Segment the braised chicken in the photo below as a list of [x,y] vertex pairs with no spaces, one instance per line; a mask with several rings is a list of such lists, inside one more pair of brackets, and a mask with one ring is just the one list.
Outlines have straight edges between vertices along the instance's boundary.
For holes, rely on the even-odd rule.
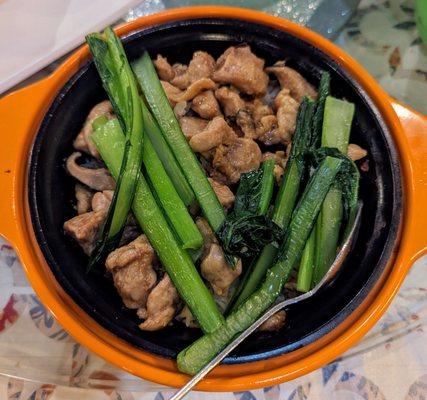
[[75,186],[76,207],[78,215],[91,211],[91,206],[92,198],[94,194],[94,192],[89,189],[85,186],[79,183],[78,182]]
[[215,61],[212,56],[205,52],[201,51],[196,51],[193,55],[193,57],[189,64],[187,68],[183,68],[180,70],[175,70],[175,77],[171,80],[171,84],[181,89],[186,89],[192,84],[204,78],[209,78],[211,77],[215,67]]
[[153,331],[161,329],[170,324],[177,310],[180,299],[177,291],[171,280],[167,274],[165,274],[162,279],[149,294],[146,303],[146,309],[140,308],[138,311],[138,317],[145,319],[138,327],[142,330]]
[[283,310],[281,310],[269,318],[259,327],[259,331],[279,331],[284,325],[286,316],[286,312]]
[[212,79],[216,82],[223,84],[230,84],[248,95],[262,95],[266,93],[268,82],[268,77],[264,70],[264,61],[253,54],[249,46],[245,45],[241,46],[233,46],[228,48],[219,58],[216,63],[216,69],[212,75]]
[[223,109],[224,113],[227,117],[235,117],[238,111],[245,108],[245,101],[243,100],[235,89],[225,86],[223,86],[215,91],[215,96],[218,101]]
[[167,59],[161,56],[162,55],[157,55],[157,57],[153,62],[154,65],[156,69],[158,75],[161,80],[168,81],[168,82],[172,80],[175,76],[175,72],[171,65],[168,63]]
[[182,130],[187,139],[189,140],[195,135],[203,131],[206,127],[208,123],[209,122],[205,120],[200,118],[187,116],[185,116],[181,118],[180,117],[179,122]]
[[201,117],[207,119],[211,119],[222,114],[217,100],[212,90],[206,90],[193,98],[192,103],[192,109]]
[[231,183],[237,183],[242,173],[251,171],[259,168],[261,162],[262,154],[260,148],[254,140],[246,138],[238,138],[230,145],[220,145],[216,150],[212,165],[225,175]]
[[235,199],[235,197],[233,193],[228,186],[217,181],[211,178],[208,178],[209,182],[210,182],[213,189],[218,198],[218,199],[221,204],[225,209],[229,209],[233,204]]
[[193,151],[201,153],[212,149],[224,143],[227,144],[233,144],[237,137],[232,128],[226,122],[223,117],[216,117],[208,123],[204,130],[190,137],[189,143]]
[[348,146],[347,155],[354,161],[360,160],[361,159],[367,156],[367,151],[358,145],[356,144],[350,143]]
[[68,220],[64,224],[64,231],[76,241],[87,255],[91,254],[93,249],[97,233],[99,229],[104,221],[106,214],[103,212],[90,211],[76,216]]
[[148,296],[151,290],[156,284],[157,276],[152,264],[155,258],[154,251],[147,239],[145,235],[141,235],[126,246],[120,247],[109,254],[105,263],[107,270],[112,273],[114,283],[126,307],[133,309],[145,308]]

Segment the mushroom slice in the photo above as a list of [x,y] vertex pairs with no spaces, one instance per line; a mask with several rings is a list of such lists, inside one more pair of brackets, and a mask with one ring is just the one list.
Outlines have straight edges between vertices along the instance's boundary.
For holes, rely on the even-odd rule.
[[175,94],[171,92],[169,97],[170,101],[172,101],[176,103],[184,101],[190,101],[195,97],[202,92],[206,90],[214,89],[216,86],[215,82],[208,78],[201,78],[193,83],[183,92],[180,91],[179,93]]
[[92,189],[97,190],[95,191],[112,190],[115,188],[115,182],[114,180],[106,168],[101,168],[91,169],[83,167],[77,164],[76,160],[81,156],[81,152],[74,152],[67,158],[66,163],[66,168],[69,174]]

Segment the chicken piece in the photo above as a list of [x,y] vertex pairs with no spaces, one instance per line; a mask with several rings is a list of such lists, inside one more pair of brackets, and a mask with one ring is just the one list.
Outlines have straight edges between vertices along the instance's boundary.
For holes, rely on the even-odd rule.
[[210,150],[218,146],[223,143],[229,144],[238,138],[237,137],[232,128],[226,122],[223,117],[216,117],[211,121],[209,122],[205,129],[201,132],[191,137],[189,143],[194,152],[205,152]]
[[161,55],[157,55],[157,57],[153,62],[154,65],[156,69],[158,75],[161,80],[170,82],[175,76],[175,72],[171,65],[168,63],[167,58],[162,57]]
[[180,321],[185,324],[186,327],[191,328],[199,328],[199,325],[197,321],[191,312],[187,305],[185,305],[178,315],[176,317],[177,320]]
[[217,196],[220,203],[223,207],[223,208],[228,209],[233,205],[235,198],[234,194],[233,193],[228,186],[225,185],[211,178],[207,178],[210,183],[214,191]]
[[169,83],[169,82],[161,80],[162,81],[160,81],[170,104],[172,108],[180,101],[173,100],[182,94],[182,91],[178,88]]
[[196,219],[196,223],[197,227],[202,235],[203,239],[203,254],[204,258],[207,255],[210,248],[213,243],[218,243],[218,241],[216,237],[214,232],[207,221],[202,217],[197,217]]
[[282,89],[285,88],[290,91],[290,96],[296,100],[299,104],[305,95],[313,99],[317,98],[317,93],[315,89],[309,84],[303,76],[293,69],[288,67],[284,65],[284,62],[278,62],[272,66],[265,69],[267,73],[273,73],[278,80]]
[[269,318],[259,327],[259,331],[278,331],[284,326],[286,315],[286,311],[282,310],[276,313]]
[[75,194],[77,203],[76,206],[78,215],[91,211],[91,203],[94,193],[84,185],[77,183],[75,186]]
[[268,82],[268,76],[264,71],[264,61],[253,54],[249,46],[245,45],[241,46],[231,46],[219,57],[216,63],[216,69],[211,78],[216,82],[224,84],[230,84],[245,93],[251,95],[262,95],[266,93]]
[[256,135],[259,141],[260,141],[267,145],[276,144],[280,142],[281,138],[280,134],[278,130],[278,123],[276,115],[268,115],[260,118],[260,119],[256,124]]
[[66,168],[69,174],[92,189],[99,191],[106,190],[110,190],[115,188],[115,182],[114,180],[106,168],[100,168],[92,169],[83,167],[78,165],[76,161],[82,154],[79,152],[74,152],[67,158],[66,163]]
[[209,251],[210,248],[212,244],[216,243],[217,244],[218,242],[216,237],[212,229],[207,221],[202,217],[198,217],[196,220],[196,224],[203,238],[203,256],[205,257]]
[[132,309],[145,308],[150,291],[155,286],[157,278],[156,273],[153,268],[153,263],[155,256],[153,249],[145,235],[140,235],[133,241],[127,245],[118,248],[109,254],[105,264],[108,271],[111,271],[114,283],[126,307]]
[[234,88],[230,88],[225,86],[223,86],[215,91],[215,96],[222,108],[226,117],[235,117],[238,111],[245,108],[245,104],[244,100],[240,97],[238,93]]
[[263,117],[267,116],[274,115],[273,111],[269,105],[265,104],[262,100],[258,99],[254,99],[251,103],[247,103],[247,107],[251,110],[253,118],[256,123],[260,121]]
[[276,164],[284,168],[286,165],[288,155],[285,151],[281,151],[279,150],[274,153],[268,152],[264,153],[262,157],[262,161],[264,161],[268,159],[274,159]]
[[203,51],[196,51],[193,55],[192,59],[189,64],[187,68],[181,68],[179,71],[175,70],[175,76],[171,83],[181,89],[187,89],[190,85],[199,80],[203,78],[210,78],[214,70],[215,66],[215,61],[212,56],[207,53]]
[[89,137],[93,134],[92,123],[98,116],[104,115],[110,119],[114,117],[113,110],[111,103],[107,99],[92,108],[87,117],[85,121],[82,129],[74,140],[73,145],[75,149],[86,152],[94,157],[99,158],[99,154],[95,146]]
[[230,268],[226,261],[223,250],[218,244],[215,243],[211,245],[207,254],[203,259],[200,266],[201,274],[210,284],[215,294],[222,296],[226,296],[228,292],[229,287],[242,272],[242,264],[240,259],[234,269]]
[[367,151],[358,145],[356,144],[350,143],[348,146],[347,154],[350,159],[354,161],[360,160],[361,159],[367,156]]
[[92,207],[93,211],[100,212],[107,212],[112,200],[114,193],[114,191],[110,190],[106,190],[104,191],[95,193],[92,199]]
[[205,120],[200,118],[194,117],[185,116],[185,117],[180,118],[179,121],[181,128],[184,134],[188,140],[192,138],[193,136],[198,134],[204,130],[208,124],[208,121]]
[[192,101],[192,109],[201,117],[207,119],[211,119],[222,114],[221,113],[217,99],[216,99],[212,90],[207,90],[194,97]]
[[255,124],[249,111],[244,109],[240,109],[242,110],[239,110],[236,116],[236,124],[239,126],[243,133],[245,138],[254,139],[257,137],[255,126]]
[[216,86],[215,82],[208,78],[202,78],[192,83],[185,91],[176,92],[176,94],[171,92],[168,97],[170,102],[175,102],[175,104],[179,102],[186,101],[190,101],[202,92],[206,90],[210,90],[215,88]]
[[248,172],[259,168],[262,155],[260,148],[252,139],[244,138],[237,138],[231,146],[219,145],[216,150],[213,161],[213,167],[217,169],[226,176],[231,183],[236,183],[240,179],[241,173]]
[[164,277],[162,279],[151,292],[148,296],[146,304],[146,311],[144,312],[140,309],[138,313],[140,317],[145,318],[145,321],[139,325],[140,330],[155,331],[164,328],[171,322],[177,310],[180,299],[177,291],[168,274],[165,273]]
[[106,216],[104,211],[98,212],[94,211],[89,212],[78,215],[65,222],[63,227],[66,234],[70,235],[82,248],[86,255],[90,255],[93,250],[97,233]]
[[281,143],[285,144],[289,143],[293,134],[295,129],[296,119],[299,107],[299,103],[295,99],[291,97],[288,89],[282,89],[275,98],[274,104],[277,111],[275,119],[270,116],[265,116],[261,118],[257,125],[258,133],[258,139],[267,145]]
[[184,101],[176,103],[176,104],[173,110],[175,115],[177,119],[179,119],[185,116],[189,110],[190,109],[190,105],[188,102]]

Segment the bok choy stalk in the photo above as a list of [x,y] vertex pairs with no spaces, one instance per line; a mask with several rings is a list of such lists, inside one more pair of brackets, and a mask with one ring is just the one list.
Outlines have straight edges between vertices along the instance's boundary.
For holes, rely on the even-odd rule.
[[[322,278],[333,261],[337,251],[342,218],[342,195],[339,185],[334,185],[327,195],[318,218],[316,229],[316,247],[314,259],[314,268],[312,280],[312,286],[315,286]],[[321,144],[324,147],[336,148],[345,155],[347,153],[350,131],[355,108],[354,104],[341,100],[329,96],[326,100],[325,105]]]
[[[280,247],[277,260],[267,273],[264,281],[260,288],[252,294],[233,312],[227,317],[225,323],[212,333],[205,335],[179,353],[177,360],[179,370],[190,375],[195,374],[217,354],[237,335],[246,329],[267,309],[272,305],[282,290],[284,284],[288,278],[294,265],[299,261],[306,242],[318,215],[323,201],[331,186],[337,178],[337,174],[342,170],[342,174],[349,180],[353,180],[355,176],[348,172],[348,163],[344,159],[326,156],[316,169],[309,181],[294,212],[286,233],[285,239]],[[348,200],[348,212],[354,214],[357,204],[357,191],[345,192]],[[347,188],[356,188],[353,182],[349,182]]]
[[166,142],[157,123],[152,115],[143,101],[142,102],[143,117],[144,125],[144,129],[146,136],[150,138],[151,142],[167,173],[175,188],[185,205],[188,206],[194,203],[195,199],[194,194],[185,177],[170,148]]
[[[215,303],[211,294],[205,285],[186,251],[179,245],[162,212],[151,192],[148,183],[142,173],[137,182],[135,195],[132,205],[133,211],[138,222],[154,249],[162,264],[172,280],[182,298],[198,321],[204,332],[211,332],[220,327],[224,320]],[[121,160],[125,150],[125,144],[121,135],[113,134],[117,130],[112,130],[108,127],[115,122],[111,121],[101,126],[92,134],[92,139],[107,167],[115,179],[119,177]]]
[[[272,197],[274,182],[274,168],[275,162],[272,158],[263,162],[260,168],[257,170],[242,174],[236,195],[233,211],[227,215],[219,230],[217,231],[217,235],[224,249],[227,256],[233,255],[241,257],[253,257],[268,243],[280,240],[282,235],[281,229],[274,224],[266,215]],[[230,260],[229,264],[232,265]]]
[[[298,272],[297,283],[297,291],[306,292],[311,289],[311,284],[314,267],[316,243],[316,225],[312,231],[303,252]],[[328,72],[323,72],[321,77],[315,109],[312,126],[313,131],[312,138],[311,147],[313,150],[317,148],[321,142],[323,119],[326,100],[330,93],[330,76]]]
[[[147,135],[144,140],[143,157],[144,168],[146,172],[146,176],[149,180],[156,194],[169,221],[184,249],[197,249],[201,247],[203,243],[203,238],[187,209],[177,192],[163,166],[154,148],[149,136]],[[107,131],[111,138],[115,143],[119,143],[125,140],[123,133],[117,120],[113,120],[104,122],[103,129]],[[98,121],[95,121],[95,126],[101,127]]]
[[131,68],[127,60],[122,44],[111,28],[106,28],[103,35],[96,33],[91,34],[86,37],[94,62],[121,126],[125,136],[125,145],[119,173],[116,182],[116,186],[107,217],[101,229],[89,262],[88,270],[98,263],[115,247],[119,240],[133,200],[136,185],[141,168],[143,140],[143,118],[137,84]]
[[[305,170],[304,153],[308,151],[311,140],[311,127],[314,104],[310,99],[306,98],[302,101],[298,112],[294,137],[290,154],[275,203],[272,217],[272,221],[281,228],[285,229],[289,223],[297,198],[299,192],[300,186]],[[278,252],[277,246],[272,243],[265,246],[256,261],[249,266],[230,303],[231,310],[234,310],[246,300],[257,288],[262,281],[268,268],[270,268]]]
[[160,127],[165,139],[175,156],[189,184],[193,191],[205,217],[213,230],[216,232],[218,230],[225,218],[225,213],[206,176],[196,156],[191,149],[183,133],[166,96],[148,52],[145,52],[142,57],[132,64],[133,69],[153,115]]

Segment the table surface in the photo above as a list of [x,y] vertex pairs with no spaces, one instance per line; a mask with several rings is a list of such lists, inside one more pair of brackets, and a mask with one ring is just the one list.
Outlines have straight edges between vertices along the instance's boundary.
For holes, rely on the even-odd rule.
[[[53,318],[36,296],[27,281],[18,258],[11,247],[0,238],[0,400],[7,399],[109,399],[120,400],[149,399],[162,400],[170,397],[174,391],[136,378],[108,364],[74,341]],[[415,264],[387,313],[361,342],[332,363],[310,374],[288,383],[250,392],[220,393],[208,394],[192,393],[189,398],[233,399],[237,400],[270,399],[368,399],[427,399],[427,335],[425,331],[427,318],[427,278],[426,271],[427,257]],[[421,43],[415,27],[412,0],[393,0],[385,1],[363,0],[355,14],[335,41],[366,67],[369,71],[390,94],[427,114],[427,48]],[[165,8],[161,0],[151,0],[125,14],[124,21]],[[59,63],[53,64],[24,83],[38,79],[52,71]]]

